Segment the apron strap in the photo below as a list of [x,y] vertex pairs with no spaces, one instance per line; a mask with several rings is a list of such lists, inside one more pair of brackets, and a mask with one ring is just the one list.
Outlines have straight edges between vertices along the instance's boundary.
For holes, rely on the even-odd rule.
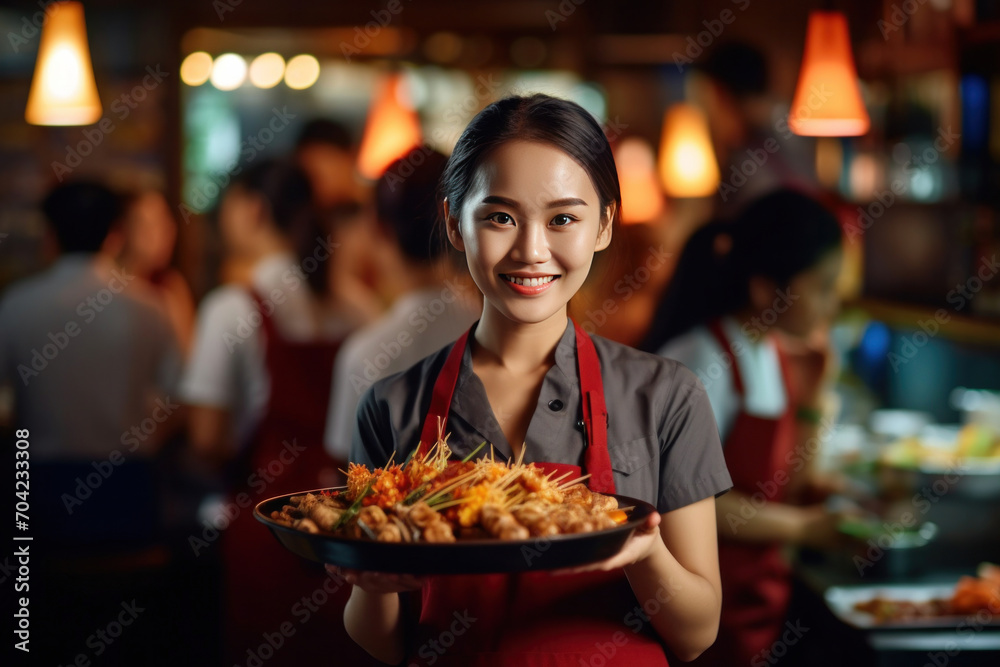
[[[580,381],[583,418],[586,430],[587,446],[584,459],[586,470],[591,476],[590,488],[601,493],[616,493],[608,449],[607,436],[608,419],[599,359],[591,338],[577,323],[573,322],[576,336],[577,360]],[[454,343],[436,379],[432,393],[430,406],[424,421],[417,451],[419,455],[425,455],[431,446],[444,434],[451,403],[471,328]]]
[[732,351],[731,345],[721,325],[721,320],[717,319],[712,321],[707,325],[710,332],[716,339],[722,348],[723,352],[727,357],[730,364],[735,390],[740,396],[744,396],[744,387],[735,356]]
[[580,381],[583,416],[586,432],[587,445],[584,460],[586,470],[591,476],[590,488],[600,493],[615,493],[615,485],[609,455],[607,437],[608,414],[606,407],[600,364],[593,342],[589,335],[574,321],[577,346],[577,358]]
[[437,377],[433,388],[430,406],[424,421],[417,453],[421,456],[426,455],[431,446],[437,442],[439,438],[444,436],[448,416],[462,360],[471,328],[457,339]]

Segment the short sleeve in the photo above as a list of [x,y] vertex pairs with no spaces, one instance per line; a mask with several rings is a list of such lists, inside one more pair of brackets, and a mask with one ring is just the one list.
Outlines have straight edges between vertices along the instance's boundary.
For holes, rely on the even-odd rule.
[[356,417],[362,380],[357,372],[356,337],[352,334],[340,348],[335,362],[331,380],[331,388],[324,437],[325,450],[336,459],[344,460],[349,457]]
[[677,389],[671,396],[664,412],[664,423],[661,433],[661,459],[658,510],[664,512],[680,508],[706,498],[720,495],[732,487],[732,481],[724,457],[710,402],[702,383],[690,370],[678,364],[676,377]]
[[703,384],[722,442],[726,438],[740,407],[740,400],[733,385],[730,367],[722,362],[722,349],[708,331],[703,327],[698,327],[668,342],[658,353],[662,357],[673,359],[680,362],[703,380]]
[[383,466],[390,456],[393,441],[387,403],[376,398],[375,386],[368,389],[362,397],[358,405],[350,452],[350,461],[372,467]]
[[234,289],[223,288],[207,296],[200,309],[193,348],[181,384],[181,394],[184,401],[190,404],[232,409],[238,401],[237,392],[241,357],[252,353],[251,347],[259,344],[255,330],[248,336],[243,336],[238,323],[253,309],[247,296]]

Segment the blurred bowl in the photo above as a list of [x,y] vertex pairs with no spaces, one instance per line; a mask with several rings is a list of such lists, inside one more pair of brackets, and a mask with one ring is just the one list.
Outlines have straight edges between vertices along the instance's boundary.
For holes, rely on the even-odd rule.
[[891,521],[860,520],[852,519],[841,522],[840,531],[857,539],[859,543],[853,554],[853,562],[862,576],[884,579],[900,579],[912,577],[924,571],[927,558],[926,547],[934,540],[938,533],[938,526],[928,521],[911,528],[893,528]]

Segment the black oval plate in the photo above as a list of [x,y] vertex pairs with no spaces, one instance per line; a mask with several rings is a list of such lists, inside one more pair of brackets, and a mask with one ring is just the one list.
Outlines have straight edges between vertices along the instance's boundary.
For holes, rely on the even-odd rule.
[[255,518],[267,526],[282,545],[297,555],[310,560],[361,570],[426,575],[506,573],[574,567],[603,560],[618,553],[631,533],[656,509],[647,502],[625,496],[615,495],[621,507],[635,506],[627,522],[613,528],[587,533],[524,540],[464,539],[451,543],[388,543],[335,536],[329,534],[309,533],[275,522],[269,514],[290,503],[290,494],[258,502],[254,512]]

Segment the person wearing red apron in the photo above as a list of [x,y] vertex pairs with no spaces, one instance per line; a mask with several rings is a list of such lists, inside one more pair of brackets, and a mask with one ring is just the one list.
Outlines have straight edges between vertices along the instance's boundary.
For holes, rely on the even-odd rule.
[[342,654],[360,666],[371,661],[364,653],[356,649],[339,622],[350,589],[340,580],[328,578],[321,567],[289,554],[253,516],[253,505],[267,498],[337,484],[337,463],[326,453],[322,443],[325,411],[329,396],[330,378],[340,340],[291,341],[281,335],[259,294],[251,294],[263,316],[261,328],[265,342],[265,365],[270,382],[270,392],[266,410],[240,463],[234,469],[228,507],[238,507],[237,498],[243,493],[251,499],[225,529],[220,530],[224,569],[226,664],[246,664],[251,655],[272,656],[266,665],[300,665],[329,656],[322,648],[323,642],[336,641],[343,645]]
[[[504,666],[666,665],[668,652],[689,660],[709,646],[716,635],[720,602],[715,529],[715,496],[731,487],[708,398],[694,374],[680,364],[589,334],[567,317],[567,305],[585,281],[596,253],[609,245],[621,198],[611,148],[595,118],[577,104],[541,95],[500,99],[479,113],[459,139],[442,178],[442,210],[449,242],[465,255],[470,274],[483,295],[483,315],[462,339],[402,372],[375,382],[361,399],[352,444],[352,461],[379,467],[392,456],[401,461],[420,444],[433,445],[443,420],[453,456],[460,458],[486,439],[503,458],[518,456],[549,469],[586,473],[590,488],[654,502],[658,509],[613,558],[566,573],[548,573],[540,561],[530,573],[510,575],[414,577],[370,572],[345,572],[353,587],[344,622],[354,640],[385,662],[412,665]],[[416,615],[404,606],[398,593],[421,590]]]
[[[790,570],[782,554],[781,543],[753,543],[722,539],[719,545],[720,568],[724,603],[720,623],[719,639],[696,663],[708,665],[745,665],[771,647],[781,630],[790,597]],[[787,403],[785,411],[775,418],[752,415],[741,408],[724,442],[724,452],[735,490],[751,495],[762,491],[758,485],[790,472],[789,454],[794,450],[796,434],[795,417],[786,358],[778,345],[778,355]],[[718,319],[709,324],[708,329],[722,349],[732,373],[733,386],[740,397],[744,397],[744,385],[732,348]],[[784,502],[787,485],[774,485],[774,492],[767,496],[767,502]]]
[[[595,657],[594,638],[609,637],[617,631],[628,631],[622,620],[637,603],[622,570],[611,572],[584,573],[555,576],[545,572],[431,577],[422,589],[422,606],[414,645],[432,651],[431,641],[452,629],[456,609],[464,609],[463,618],[473,618],[459,643],[439,657],[438,665],[472,666],[478,664],[533,665],[564,664],[571,665],[586,664]],[[571,472],[576,476],[591,474],[591,490],[611,495],[616,492],[607,443],[607,414],[599,360],[591,338],[574,322],[585,429],[588,438],[584,471],[578,466],[555,462],[534,462],[547,471]],[[420,449],[436,441],[438,420],[447,420],[461,362],[469,335],[467,331],[454,345],[434,385],[430,408],[424,421]],[[633,635],[628,643],[615,649],[612,664],[668,665],[661,643],[645,633]],[[410,659],[426,658],[417,651]]]

